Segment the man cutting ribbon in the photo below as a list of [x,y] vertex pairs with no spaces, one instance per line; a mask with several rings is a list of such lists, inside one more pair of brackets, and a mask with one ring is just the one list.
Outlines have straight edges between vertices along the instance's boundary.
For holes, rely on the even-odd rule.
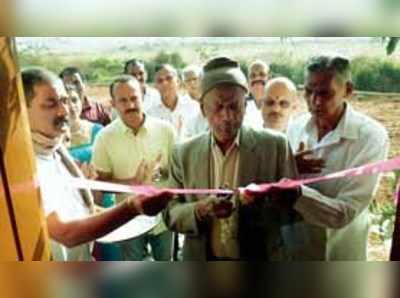
[[68,113],[66,98],[67,94],[62,82],[52,72],[39,68],[30,68],[22,72],[23,87],[28,108],[29,121],[37,163],[42,202],[45,212],[49,234],[52,240],[51,249],[53,260],[60,261],[86,261],[91,260],[91,242],[107,234],[126,223],[133,218],[140,214],[155,215],[163,209],[171,196],[170,193],[155,190],[145,195],[144,194],[129,198],[117,206],[101,213],[95,214],[92,193],[86,189],[77,190],[64,182],[70,177],[83,177],[82,173],[62,145],[63,137],[67,127]]
[[[170,188],[206,189],[223,187],[233,189],[246,186],[251,183],[275,182],[285,177],[290,178],[296,177],[295,161],[286,138],[282,134],[270,131],[257,131],[242,125],[245,109],[245,97],[248,90],[247,81],[237,62],[225,57],[211,59],[204,67],[202,81],[201,109],[209,124],[210,131],[177,146],[173,152],[170,164]],[[289,215],[292,206],[283,207],[280,203],[272,203],[268,200],[257,200],[249,204],[238,195],[234,195],[231,199],[212,196],[185,195],[171,202],[164,214],[165,222],[171,230],[185,235],[183,254],[183,260],[281,260],[286,258],[286,254],[281,236],[281,228],[292,219]],[[288,195],[293,201],[298,193],[291,191]],[[281,196],[282,202],[286,200]]]

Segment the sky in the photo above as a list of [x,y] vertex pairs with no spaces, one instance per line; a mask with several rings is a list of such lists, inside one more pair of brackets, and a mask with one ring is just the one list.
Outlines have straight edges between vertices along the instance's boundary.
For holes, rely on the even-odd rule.
[[183,36],[256,36],[267,35],[278,36],[282,35],[307,36],[332,36],[326,33],[344,33],[339,35],[354,36],[370,35],[373,28],[376,34],[387,28],[399,28],[400,19],[398,14],[400,5],[395,5],[398,9],[388,9],[388,5],[381,4],[387,2],[400,3],[400,1],[388,0],[344,0],[328,1],[306,0],[249,0],[245,1],[231,0],[204,0],[200,1],[188,0],[154,0],[150,1],[128,0],[16,0],[15,4],[16,10],[16,22],[19,35],[32,36]]

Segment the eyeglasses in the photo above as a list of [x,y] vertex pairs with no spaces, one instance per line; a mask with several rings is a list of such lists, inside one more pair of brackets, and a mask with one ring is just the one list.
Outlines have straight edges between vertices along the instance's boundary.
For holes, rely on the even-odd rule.
[[289,108],[291,105],[290,101],[286,100],[282,100],[278,101],[270,99],[263,101],[263,104],[267,107],[271,107],[269,108],[276,106],[274,105],[279,105],[280,108],[285,109]]

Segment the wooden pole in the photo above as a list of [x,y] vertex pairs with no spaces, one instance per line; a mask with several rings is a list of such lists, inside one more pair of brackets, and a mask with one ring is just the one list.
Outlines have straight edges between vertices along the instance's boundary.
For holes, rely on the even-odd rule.
[[0,254],[0,261],[7,261],[18,260],[22,261],[43,260],[49,260],[49,242],[45,218],[41,206],[40,192],[36,178],[35,158],[32,145],[26,106],[22,86],[21,79],[16,60],[16,54],[15,39],[10,37],[0,37],[0,179],[0,241],[1,245]]

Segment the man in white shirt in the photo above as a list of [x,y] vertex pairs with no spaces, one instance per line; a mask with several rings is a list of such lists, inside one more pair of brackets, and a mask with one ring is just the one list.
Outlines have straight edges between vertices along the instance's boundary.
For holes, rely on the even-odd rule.
[[127,222],[139,214],[155,215],[166,206],[165,193],[156,192],[152,195],[131,197],[115,207],[101,213],[94,214],[93,198],[89,190],[78,190],[67,184],[68,177],[83,177],[82,173],[69,155],[66,149],[62,146],[63,136],[67,129],[68,117],[69,112],[67,108],[67,94],[62,81],[49,71],[39,68],[32,68],[22,71],[22,78],[25,96],[27,103],[30,127],[32,135],[33,144],[37,159],[38,176],[41,189],[42,201],[46,217],[49,234],[52,241],[51,246],[53,259],[57,261],[91,261],[91,242],[109,233]]
[[[166,186],[168,158],[175,143],[175,132],[172,125],[162,120],[151,117],[143,112],[142,101],[142,94],[139,83],[132,75],[122,75],[114,80],[109,87],[113,106],[120,116],[112,123],[101,131],[98,135],[94,145],[92,162],[99,174],[101,180],[126,184],[155,184],[159,186]],[[171,234],[161,222],[157,227],[134,240],[124,242],[121,246],[124,260],[130,260],[141,261],[146,257],[147,245],[151,245],[154,259],[158,261],[169,261],[171,257]],[[121,201],[125,196],[117,196],[117,201]]]
[[[296,156],[299,170],[303,175],[308,176],[321,171],[320,176],[386,159],[389,142],[386,129],[378,122],[354,110],[347,100],[352,95],[353,87],[350,70],[350,61],[343,57],[332,55],[322,55],[311,58],[306,67],[305,78],[305,97],[310,112],[294,120],[288,130],[288,138],[293,148],[310,149]],[[306,224],[303,229],[306,245],[300,259],[322,260],[366,260],[369,223],[368,207],[372,200],[378,185],[378,175],[373,175],[354,178],[343,178],[302,187],[302,195],[294,205],[295,210],[303,217]],[[319,163],[323,160],[324,164]]]
[[148,77],[144,62],[140,60],[136,59],[131,59],[126,62],[124,68],[124,74],[132,75],[134,77],[139,81],[143,94],[143,109],[145,113],[154,105],[159,103],[161,99],[160,98],[160,93],[155,89],[146,84]]
[[159,67],[155,76],[155,83],[157,88],[161,95],[161,101],[152,107],[147,113],[151,116],[156,117],[171,123],[175,128],[177,132],[179,141],[187,138],[187,127],[193,116],[198,113],[199,107],[197,103],[191,100],[186,96],[179,95],[179,79],[178,74],[175,68],[167,63]]
[[190,65],[183,69],[182,73],[183,79],[183,85],[187,93],[193,101],[194,100],[199,106],[199,108],[195,115],[191,117],[187,129],[187,136],[191,137],[206,132],[209,128],[208,123],[201,110],[199,101],[201,96],[200,82],[202,75],[202,71],[201,67],[194,65]]
[[189,65],[182,70],[183,86],[188,95],[194,100],[194,101],[199,102],[201,95],[200,82],[202,74],[202,68],[196,65]]
[[261,110],[264,122],[263,127],[279,131],[285,134],[289,123],[298,105],[297,89],[294,83],[286,77],[278,77],[268,81],[265,87],[264,95],[262,98]]
[[269,66],[265,62],[260,60],[256,60],[249,65],[248,72],[248,77],[250,93],[246,101],[246,112],[244,120],[244,124],[251,127],[255,129],[263,129],[263,121],[261,113],[262,98],[264,97],[265,90],[265,86],[269,78]]

